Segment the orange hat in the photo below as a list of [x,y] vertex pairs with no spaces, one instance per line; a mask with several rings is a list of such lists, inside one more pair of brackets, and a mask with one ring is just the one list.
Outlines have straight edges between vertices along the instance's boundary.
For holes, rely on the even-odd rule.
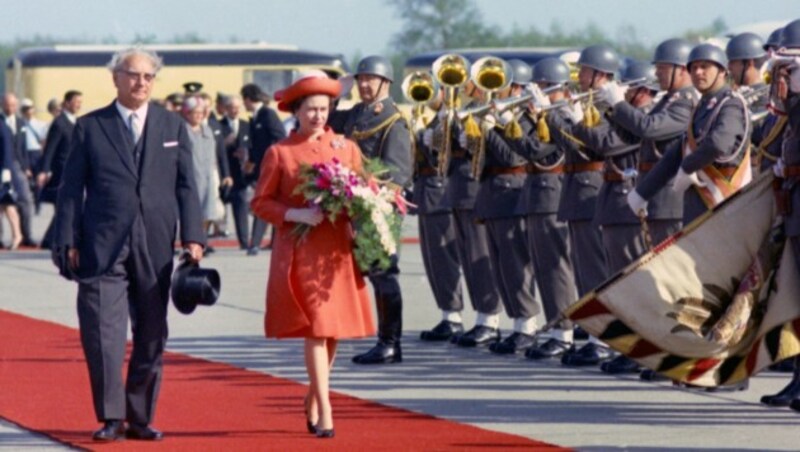
[[299,99],[311,95],[320,94],[329,96],[333,98],[339,97],[341,89],[341,85],[339,81],[331,79],[327,74],[320,70],[311,70],[301,74],[300,78],[291,85],[283,90],[277,91],[274,96],[278,103],[278,110],[286,112],[291,112],[291,107],[294,102]]

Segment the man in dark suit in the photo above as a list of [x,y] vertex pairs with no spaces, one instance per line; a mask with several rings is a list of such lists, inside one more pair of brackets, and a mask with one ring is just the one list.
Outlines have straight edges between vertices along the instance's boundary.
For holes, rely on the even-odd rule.
[[[41,190],[40,201],[55,204],[56,198],[68,152],[76,118],[82,104],[82,93],[71,89],[65,93],[61,114],[54,120],[49,129],[47,134],[40,172],[37,175],[37,184]],[[48,249],[52,247],[55,219],[53,217],[41,243],[42,248]]]
[[238,118],[242,102],[241,96],[235,95],[225,98],[226,112],[220,122],[233,185],[227,200],[232,206],[237,237],[241,249],[249,249],[249,232],[248,217],[249,207],[247,196],[248,180],[244,170],[247,162],[250,150],[250,130],[249,123]]
[[[246,110],[252,114],[250,125],[251,149],[249,163],[245,170],[250,183],[255,184],[259,177],[261,161],[270,146],[286,137],[284,127],[276,112],[264,104],[270,99],[257,84],[247,84],[241,88],[241,93]],[[248,255],[256,255],[267,229],[267,223],[254,216],[252,234],[248,250]]]
[[[154,79],[161,64],[160,58],[151,52],[136,48],[119,51],[109,64],[118,94],[114,102],[77,120],[64,172],[68,175],[59,187],[56,215],[56,247],[53,254],[61,272],[79,283],[77,302],[81,339],[88,366],[96,416],[105,425],[92,436],[96,441],[113,441],[124,435],[129,439],[160,440],[163,434],[150,426],[155,410],[162,372],[162,356],[167,336],[167,304],[173,266],[173,249],[178,221],[186,258],[196,262],[201,260],[205,237],[193,169],[191,149],[184,121],[149,100]],[[121,380],[121,368],[124,363],[128,315],[132,321],[133,345],[126,383]]]

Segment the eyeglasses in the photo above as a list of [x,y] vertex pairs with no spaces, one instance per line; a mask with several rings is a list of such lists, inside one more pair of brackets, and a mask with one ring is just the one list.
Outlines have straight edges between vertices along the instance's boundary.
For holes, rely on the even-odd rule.
[[120,69],[119,72],[133,79],[143,79],[145,82],[150,83],[155,79],[156,75],[155,73],[149,73],[137,72],[124,69]]

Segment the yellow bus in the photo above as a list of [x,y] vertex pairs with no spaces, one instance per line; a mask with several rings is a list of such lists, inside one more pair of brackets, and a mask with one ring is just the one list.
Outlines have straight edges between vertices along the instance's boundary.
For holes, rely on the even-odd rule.
[[[191,45],[149,45],[143,47],[158,53],[164,59],[164,68],[159,72],[152,96],[158,99],[183,90],[182,84],[190,81],[203,83],[203,91],[213,96],[217,93],[236,94],[245,83],[256,83],[269,95],[291,84],[298,72],[308,69],[321,69],[336,77],[348,72],[343,55],[321,53],[303,50],[290,46],[262,44]],[[115,52],[128,46],[86,45],[59,45],[54,47],[21,49],[9,62],[6,73],[6,88],[21,98],[30,98],[45,120],[44,107],[50,98],[60,99],[67,90],[77,90],[83,93],[83,111],[87,112],[106,105],[116,96],[107,64]]]

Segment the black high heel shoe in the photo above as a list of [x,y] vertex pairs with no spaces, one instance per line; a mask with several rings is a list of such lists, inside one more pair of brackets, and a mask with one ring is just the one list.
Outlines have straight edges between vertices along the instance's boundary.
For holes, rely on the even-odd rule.
[[316,429],[315,427],[316,431],[316,437],[319,438],[334,438],[335,436],[335,431],[333,428],[329,429]]

